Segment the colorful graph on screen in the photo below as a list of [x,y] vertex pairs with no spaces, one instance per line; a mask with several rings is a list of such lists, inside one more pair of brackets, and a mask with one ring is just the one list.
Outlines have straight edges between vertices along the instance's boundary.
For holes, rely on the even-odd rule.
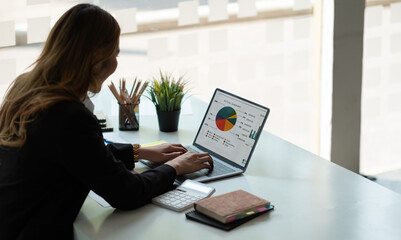
[[237,118],[237,114],[235,110],[231,107],[222,107],[218,112],[216,116],[216,126],[222,131],[228,131],[233,128],[236,122]]

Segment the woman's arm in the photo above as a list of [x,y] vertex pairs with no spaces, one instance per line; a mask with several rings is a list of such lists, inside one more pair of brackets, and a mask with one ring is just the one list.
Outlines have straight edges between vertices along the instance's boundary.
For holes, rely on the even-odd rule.
[[[212,168],[213,164],[212,160],[208,154],[200,154],[188,152],[182,153],[184,147],[177,145],[165,144],[156,150],[145,152],[150,149],[145,148],[144,157],[157,158],[164,160],[171,158],[175,154],[179,153],[179,156],[156,168],[139,174],[135,174],[127,168],[120,158],[132,158],[133,164],[133,149],[127,149],[124,154],[118,153],[113,153],[110,148],[105,146],[103,137],[99,129],[98,120],[82,105],[80,108],[76,106],[69,110],[65,108],[62,109],[63,113],[55,113],[64,116],[58,123],[58,131],[50,131],[50,136],[46,138],[55,156],[55,160],[61,167],[65,171],[74,179],[79,181],[95,192],[109,202],[113,207],[121,209],[132,209],[143,205],[147,203],[154,197],[170,189],[175,179],[177,174],[183,174],[193,172],[205,168]],[[171,154],[172,151],[178,153]]]
[[125,153],[118,151],[121,155],[113,153],[105,144],[96,119],[91,113],[82,106],[76,105],[64,105],[62,109],[58,110],[53,114],[62,116],[59,121],[57,130],[52,129],[48,131],[47,143],[55,157],[55,164],[58,164],[63,171],[67,172],[70,177],[73,181],[78,181],[101,196],[115,208],[124,209],[133,209],[147,203],[154,197],[170,189],[176,177],[176,171],[172,166],[164,165],[141,174],[135,174],[131,172],[119,158],[130,157],[134,165],[132,149],[127,149]]

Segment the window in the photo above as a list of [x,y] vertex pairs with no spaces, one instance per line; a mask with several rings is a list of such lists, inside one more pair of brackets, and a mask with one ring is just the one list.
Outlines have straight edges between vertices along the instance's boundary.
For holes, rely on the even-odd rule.
[[362,104],[361,139],[361,173],[374,175],[382,172],[401,168],[401,151],[399,144],[401,141],[401,112],[401,1],[379,1],[379,3],[367,4],[365,12],[364,48],[363,71]]
[[[120,23],[123,31],[120,46],[119,69],[108,79],[115,81],[122,77],[148,79],[158,73],[159,69],[179,75],[184,74],[190,82],[192,95],[208,102],[215,87],[220,87],[266,106],[272,110],[266,125],[266,130],[319,155],[319,97],[320,93],[319,80],[315,73],[320,66],[316,59],[320,50],[315,47],[320,38],[316,38],[316,21],[313,12],[313,3],[309,0],[227,0],[175,1],[100,1],[73,1],[19,0],[2,4],[1,23],[13,21],[15,25],[17,46],[7,46],[0,49],[0,76],[0,94],[3,95],[10,82],[36,59],[42,48],[46,33],[63,12],[79,2],[89,2],[99,5],[113,14]],[[110,91],[106,87],[102,91]]]

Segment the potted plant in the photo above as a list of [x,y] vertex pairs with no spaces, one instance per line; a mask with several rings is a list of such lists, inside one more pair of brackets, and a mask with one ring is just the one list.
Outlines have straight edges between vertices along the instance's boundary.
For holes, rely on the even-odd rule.
[[158,118],[159,126],[160,131],[166,132],[170,132],[177,131],[178,127],[180,113],[181,109],[181,105],[186,94],[184,90],[186,83],[183,78],[183,76],[179,76],[178,80],[173,77],[172,74],[164,73],[160,69],[160,76],[154,77],[151,81],[150,87],[148,89],[149,98],[153,103],[155,105]]

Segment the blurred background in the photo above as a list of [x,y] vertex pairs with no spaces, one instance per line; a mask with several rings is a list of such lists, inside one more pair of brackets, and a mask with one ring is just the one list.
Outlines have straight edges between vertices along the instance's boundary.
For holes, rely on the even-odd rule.
[[[333,1],[325,0],[129,0],[80,1],[66,0],[0,0],[0,96],[3,97],[9,85],[16,76],[28,70],[41,51],[49,30],[64,12],[77,3],[90,3],[98,5],[113,14],[122,27],[118,70],[107,80],[117,82],[122,76],[131,81],[136,77],[147,80],[158,74],[159,69],[177,76],[184,75],[189,82],[191,96],[208,102],[216,86],[266,106],[272,110],[265,126],[266,130],[330,161],[331,121],[331,91],[332,37],[329,33],[333,23]],[[364,38],[361,121],[360,162],[359,173],[379,177],[378,183],[388,176],[401,179],[401,123],[401,24],[401,1],[395,0],[366,1],[364,21]],[[102,92],[109,91],[104,85]]]

